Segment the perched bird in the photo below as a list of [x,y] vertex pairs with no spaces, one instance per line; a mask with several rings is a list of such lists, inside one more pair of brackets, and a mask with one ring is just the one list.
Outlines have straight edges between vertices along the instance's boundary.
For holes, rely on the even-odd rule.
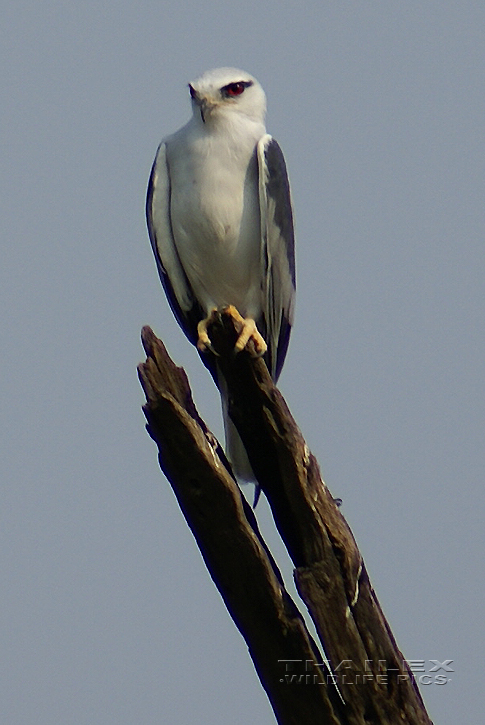
[[[239,352],[252,338],[256,353],[264,356],[273,379],[277,380],[286,355],[293,317],[295,282],[294,235],[289,186],[284,158],[280,146],[265,130],[266,97],[259,82],[246,72],[232,68],[209,70],[189,85],[193,116],[180,130],[162,140],[156,155],[149,182],[146,210],[149,234],[162,284],[175,317],[190,341],[195,344],[202,355],[212,348],[206,326],[214,310],[229,306],[232,314],[242,322],[242,330],[235,347]],[[222,376],[215,371],[222,399],[226,437],[226,453],[239,480],[252,480],[252,473],[242,443],[227,413],[227,394]]]

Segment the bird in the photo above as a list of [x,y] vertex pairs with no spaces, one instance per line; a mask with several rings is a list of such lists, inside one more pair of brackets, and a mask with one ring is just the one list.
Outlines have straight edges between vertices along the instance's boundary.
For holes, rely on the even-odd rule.
[[[149,178],[146,206],[148,232],[162,285],[177,322],[203,358],[212,349],[207,327],[213,313],[225,307],[238,322],[241,330],[234,349],[238,353],[252,340],[254,354],[263,356],[274,382],[278,380],[286,355],[294,316],[295,284],[295,255],[293,214],[286,163],[281,148],[265,128],[266,96],[259,82],[246,71],[225,67],[207,71],[188,84],[193,116],[182,128],[161,140]],[[228,393],[215,358],[212,371],[221,393],[227,456],[239,482],[255,481],[243,444],[228,414]]]

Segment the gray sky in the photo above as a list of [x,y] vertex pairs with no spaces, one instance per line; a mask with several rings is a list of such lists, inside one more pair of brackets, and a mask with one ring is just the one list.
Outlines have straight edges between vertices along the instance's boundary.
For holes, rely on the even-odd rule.
[[[142,324],[151,324],[189,374],[199,408],[214,432],[221,433],[218,399],[211,381],[173,319],[160,287],[145,228],[143,195],[159,138],[177,129],[190,115],[186,83],[208,67],[239,66],[258,77],[268,95],[268,129],[283,146],[290,172],[297,229],[298,296],[296,325],[280,386],[354,532],[381,603],[403,654],[410,659],[454,660],[451,683],[421,687],[432,720],[443,723],[480,722],[484,536],[483,362],[485,6],[476,2],[246,2],[89,2],[21,1],[2,5],[0,21],[2,68],[2,267],[2,486],[0,548],[2,574],[0,720],[8,725],[175,723],[271,723],[274,719],[242,640],[226,612],[168,486],[158,470],[155,447],[145,433],[135,364],[143,357],[138,337]],[[264,502],[257,511],[277,557],[281,557]]]

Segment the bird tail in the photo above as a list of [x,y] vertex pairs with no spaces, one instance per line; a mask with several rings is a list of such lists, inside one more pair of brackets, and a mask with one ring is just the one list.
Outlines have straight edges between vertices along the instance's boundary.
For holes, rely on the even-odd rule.
[[256,487],[253,506],[255,506],[259,498],[260,489],[258,485],[250,463],[242,440],[236,428],[229,415],[228,408],[228,389],[223,377],[220,373],[218,377],[221,398],[224,428],[225,434],[225,453],[230,463],[238,483],[243,484],[253,483]]
[[227,386],[223,376],[219,374],[218,379],[221,398],[223,419],[225,436],[225,453],[231,465],[238,482],[242,483],[255,482],[255,478],[242,440],[236,428],[229,415],[228,394]]

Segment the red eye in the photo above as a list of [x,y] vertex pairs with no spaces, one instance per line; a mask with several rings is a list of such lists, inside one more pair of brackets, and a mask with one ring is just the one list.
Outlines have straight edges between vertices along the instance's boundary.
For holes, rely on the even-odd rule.
[[237,96],[242,94],[245,89],[253,84],[252,81],[241,81],[239,82],[231,83],[221,89],[224,95],[231,97]]
[[242,94],[245,88],[244,84],[242,83],[232,83],[227,86],[226,89],[227,94],[231,96],[234,96]]

